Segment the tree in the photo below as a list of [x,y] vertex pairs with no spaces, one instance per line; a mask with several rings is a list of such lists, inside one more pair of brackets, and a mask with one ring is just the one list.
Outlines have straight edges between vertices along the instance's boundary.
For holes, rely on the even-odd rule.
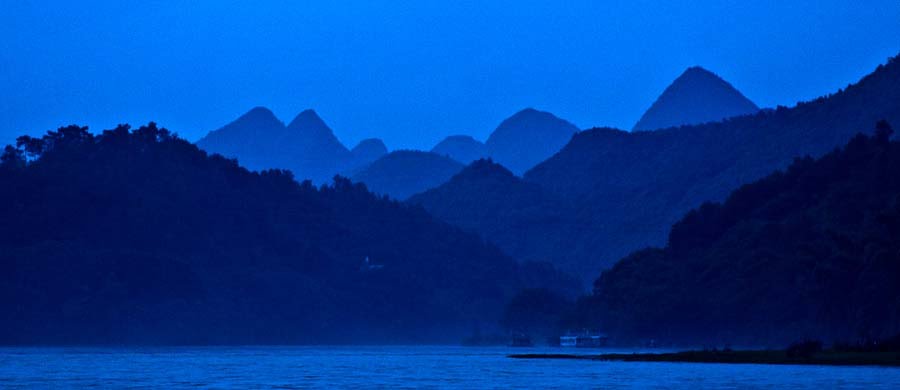
[[874,138],[880,142],[885,142],[889,141],[891,134],[892,136],[893,131],[891,126],[888,122],[884,120],[879,120],[876,125],[875,134]]
[[7,145],[4,149],[2,156],[0,156],[0,165],[4,168],[19,168],[24,167],[26,162],[23,151],[11,145]]
[[27,135],[23,135],[16,139],[16,146],[19,148],[23,148],[28,155],[31,159],[35,159],[39,157],[43,152],[45,148],[45,144],[43,138],[35,138]]

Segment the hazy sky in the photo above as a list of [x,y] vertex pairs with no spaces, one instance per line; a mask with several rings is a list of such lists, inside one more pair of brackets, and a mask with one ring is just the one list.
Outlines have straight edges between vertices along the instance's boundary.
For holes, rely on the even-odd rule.
[[720,74],[760,106],[789,105],[824,94],[857,80],[900,50],[900,0],[732,1],[412,1],[406,2],[356,1],[24,1],[5,1],[0,10],[0,143],[8,143],[21,133],[38,133],[69,123],[86,124],[96,131],[124,122],[135,124],[154,120],[193,141],[257,105],[268,106],[285,122],[305,108],[315,108],[348,147],[367,137],[382,137],[390,148],[428,148],[447,134],[469,134],[483,140],[499,122],[521,108],[532,107],[553,112],[583,128],[606,125],[629,129],[665,86],[688,66],[700,65]]

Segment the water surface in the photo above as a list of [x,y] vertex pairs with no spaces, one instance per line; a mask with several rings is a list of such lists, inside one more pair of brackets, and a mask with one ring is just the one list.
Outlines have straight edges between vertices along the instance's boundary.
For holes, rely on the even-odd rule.
[[511,388],[696,389],[828,389],[833,388],[900,389],[900,368],[702,364],[684,363],[604,362],[570,360],[523,360],[506,358],[509,353],[542,353],[571,351],[557,348],[459,347],[445,346],[395,346],[343,347],[217,347],[127,348],[0,348],[0,388],[161,388],[352,388],[388,387],[393,388]]

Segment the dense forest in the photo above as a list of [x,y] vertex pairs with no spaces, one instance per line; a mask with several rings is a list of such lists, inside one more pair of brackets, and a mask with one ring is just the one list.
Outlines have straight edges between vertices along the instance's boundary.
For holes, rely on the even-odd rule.
[[298,183],[289,172],[280,170],[248,171],[229,158],[207,154],[152,123],[132,131],[125,125],[94,135],[81,126],[64,127],[38,138],[24,136],[4,150],[0,171],[0,343],[117,343],[204,344],[457,342],[475,326],[491,327],[500,319],[505,302],[523,287],[571,287],[571,283],[546,264],[519,264],[479,238],[436,220],[420,209],[375,196],[362,185],[337,176],[331,185],[316,188],[308,181]]
[[[796,156],[820,156],[847,142],[857,131],[869,132],[878,119],[900,124],[900,60],[891,59],[857,83],[830,95],[789,108],[781,107],[719,122],[633,133],[607,128],[598,128],[578,132],[562,150],[524,174],[524,182],[538,186],[548,195],[535,198],[533,203],[519,201],[482,203],[465,201],[484,191],[485,183],[502,184],[488,177],[481,181],[458,181],[440,191],[429,192],[415,198],[428,210],[451,222],[466,221],[460,225],[489,238],[514,257],[537,254],[588,281],[619,259],[642,247],[663,245],[671,226],[688,211],[706,201],[720,201],[736,188],[789,165]],[[559,214],[563,224],[555,235],[548,235],[547,231],[511,221],[499,221],[496,217],[532,214],[537,216]],[[474,209],[447,211],[454,205],[465,205]],[[510,184],[508,192],[518,193],[518,184]],[[547,196],[563,201],[546,203]],[[504,193],[503,188],[493,188],[493,193]]]
[[689,344],[785,345],[794,339],[813,338],[828,341],[882,340],[900,331],[900,142],[890,141],[890,125],[880,121],[873,136],[857,135],[847,145],[816,160],[809,157],[797,158],[791,166],[735,191],[722,203],[706,203],[691,211],[673,226],[666,246],[661,249],[646,249],[633,253],[602,274],[595,284],[594,295],[585,307],[622,341],[656,341]]

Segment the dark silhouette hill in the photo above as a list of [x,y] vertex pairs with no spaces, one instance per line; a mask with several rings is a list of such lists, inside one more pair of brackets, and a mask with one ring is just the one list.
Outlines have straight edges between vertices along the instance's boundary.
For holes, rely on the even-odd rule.
[[892,59],[855,84],[830,95],[789,108],[784,107],[714,123],[647,132],[630,133],[609,129],[595,129],[581,132],[559,153],[528,172],[524,178],[558,194],[578,201],[583,215],[593,222],[589,237],[583,237],[586,251],[581,256],[591,256],[597,266],[606,267],[613,261],[639,248],[664,243],[670,226],[689,210],[707,201],[720,201],[736,188],[789,165],[796,156],[820,156],[845,143],[858,132],[871,130],[873,124],[882,119],[900,123],[900,61]]
[[18,148],[8,146],[0,159],[0,287],[0,344],[235,344],[457,342],[476,325],[490,327],[499,317],[505,302],[519,289],[551,281],[547,266],[521,266],[478,237],[436,220],[422,210],[376,196],[361,185],[339,177],[330,185],[317,188],[308,181],[299,184],[287,170],[247,171],[232,160],[208,154],[151,123],[132,132],[124,125],[96,136],[79,126],[64,127],[41,138],[19,137]]
[[464,166],[458,162],[448,157],[429,152],[409,150],[398,150],[390,153],[375,161],[352,176],[353,181],[364,183],[369,189],[378,194],[387,195],[395,199],[404,200],[412,195],[440,185],[462,170]]
[[715,74],[700,67],[691,67],[686,70],[668,86],[634,126],[633,131],[653,130],[672,127],[718,121],[731,117],[752,114],[759,111],[758,107],[730,84]]
[[255,108],[235,121],[217,130],[211,132],[197,142],[198,146],[205,150],[232,158],[237,158],[242,165],[252,170],[273,169],[289,169],[299,178],[312,180],[317,183],[327,183],[336,174],[350,167],[352,157],[350,151],[337,139],[332,131],[313,110],[306,110],[297,115],[286,127],[266,108]]
[[468,164],[474,161],[488,156],[486,146],[481,142],[474,139],[473,137],[465,135],[454,135],[447,137],[432,148],[430,152],[449,157],[464,164]]
[[[556,251],[576,224],[572,219],[578,214],[567,206],[567,202],[548,193],[536,184],[525,182],[507,169],[489,160],[481,159],[472,163],[444,184],[409,198],[408,203],[421,205],[432,215],[471,232],[477,232],[490,242],[499,243],[504,252],[522,261],[548,261],[556,259]],[[540,237],[543,245],[529,245],[518,238],[523,234],[532,237]]]
[[699,345],[761,345],[780,346],[805,337],[826,341],[879,341],[900,333],[900,300],[900,201],[900,143],[888,141],[891,131],[886,122],[880,122],[874,136],[857,135],[845,147],[816,160],[809,157],[796,159],[790,167],[732,192],[723,203],[706,203],[690,212],[673,226],[666,248],[647,249],[633,253],[602,274],[595,284],[592,308],[608,330],[625,339]]
[[520,175],[540,162],[550,157],[564,146],[578,130],[576,126],[547,112],[539,111],[532,108],[527,108],[504,120],[489,137],[485,143],[490,157],[516,174]]
[[[568,219],[574,223],[563,244],[547,239],[539,232],[513,224],[505,225],[494,220],[495,214],[484,214],[484,221],[468,223],[484,236],[489,231],[499,247],[518,248],[527,253],[555,253],[552,261],[587,280],[632,251],[648,246],[664,245],[670,226],[689,210],[707,201],[720,201],[736,188],[788,166],[795,156],[820,156],[845,143],[859,131],[865,131],[880,119],[900,123],[900,61],[892,59],[855,84],[829,95],[789,108],[781,107],[719,122],[646,132],[631,133],[615,129],[599,128],[580,132],[558,153],[527,172],[523,181],[535,184],[556,197],[566,200],[576,213]],[[422,204],[434,211],[443,208],[435,202],[457,202],[440,196]],[[484,190],[476,184],[470,191],[457,186],[452,193],[467,197]],[[499,225],[511,230],[500,234],[494,231]],[[458,211],[462,215],[480,215],[475,212]],[[499,236],[511,241],[502,243]]]
[[363,168],[369,164],[382,157],[388,153],[388,149],[382,140],[377,138],[371,138],[360,141],[351,151],[351,161],[346,168],[350,173]]

